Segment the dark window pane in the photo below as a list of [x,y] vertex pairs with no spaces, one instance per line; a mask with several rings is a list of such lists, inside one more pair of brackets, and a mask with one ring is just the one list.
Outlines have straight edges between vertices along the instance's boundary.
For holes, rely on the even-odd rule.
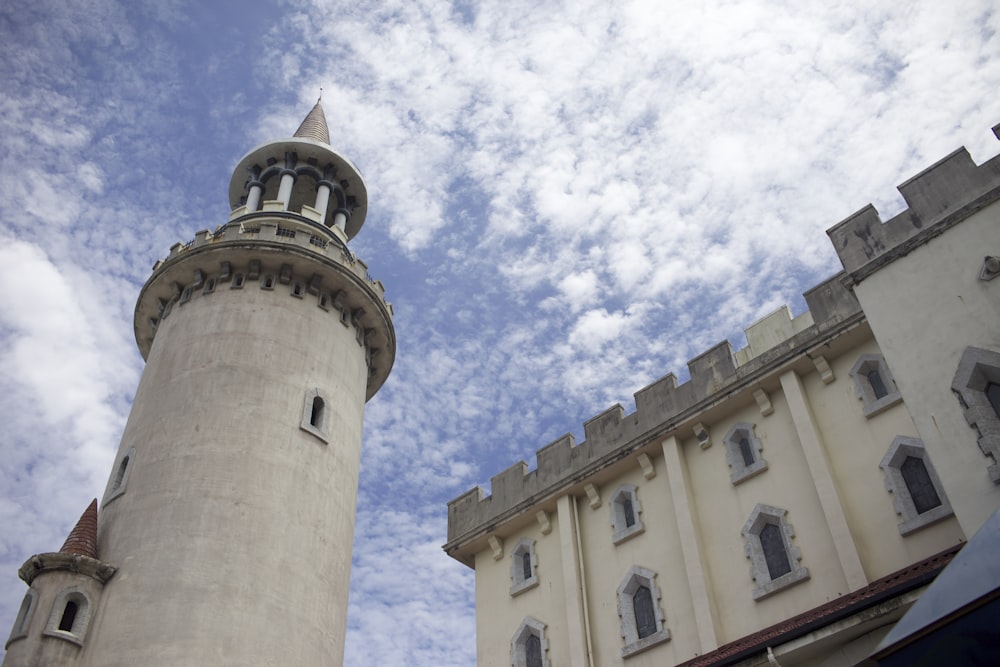
[[78,606],[76,602],[72,601],[68,601],[66,605],[58,627],[59,630],[68,632],[72,631],[73,626],[78,610]]
[[540,638],[533,634],[528,636],[525,642],[525,655],[527,667],[542,667],[543,664],[542,659],[541,645]]
[[323,413],[325,405],[323,399],[317,395],[313,400],[310,421],[311,426],[318,428],[322,426]]
[[525,551],[521,556],[522,574],[523,579],[527,580],[531,578],[532,574],[531,553],[529,551]]
[[987,397],[995,413],[1000,417],[1000,385],[990,382],[992,383],[987,384],[985,391]]
[[867,372],[866,376],[876,399],[880,399],[886,396],[888,393],[878,368],[876,367]]
[[940,499],[933,485],[923,460],[917,457],[907,456],[900,467],[900,472],[912,499],[917,513],[921,514],[941,505]]
[[627,497],[622,501],[622,506],[624,515],[625,527],[632,527],[635,523],[635,519],[633,505],[631,499]]
[[761,531],[759,537],[770,579],[773,580],[790,572],[791,568],[781,533],[780,527],[768,522]]
[[650,589],[644,586],[640,586],[633,595],[633,606],[636,623],[637,634],[640,639],[651,635],[656,632],[656,624],[651,593]]
[[747,437],[742,437],[739,442],[739,447],[743,460],[745,466],[748,467],[752,466],[754,462],[754,455],[749,441]]

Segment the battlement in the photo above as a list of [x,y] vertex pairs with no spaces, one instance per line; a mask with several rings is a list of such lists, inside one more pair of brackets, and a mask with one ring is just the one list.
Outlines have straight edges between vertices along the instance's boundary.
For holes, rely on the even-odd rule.
[[264,240],[298,247],[334,260],[346,267],[372,287],[391,313],[391,304],[385,301],[385,289],[383,283],[369,276],[367,264],[348,250],[343,232],[336,228],[329,228],[302,219],[298,214],[268,210],[247,214],[244,208],[235,209],[229,223],[217,227],[214,231],[200,230],[190,242],[173,244],[167,258],[157,261],[153,267],[154,273],[163,265],[184,254],[207,245],[233,241]]
[[[1000,197],[1000,155],[976,166],[965,148],[961,148],[897,187],[909,208],[885,222],[870,204],[826,231],[846,271],[855,282],[859,282],[883,265],[909,253],[913,247],[923,244],[963,218],[969,213]],[[992,130],[1000,139],[1000,124]]]
[[572,435],[565,435],[537,451],[535,469],[520,461],[491,478],[491,496],[478,486],[449,503],[449,524],[447,549],[516,513],[523,505],[534,503],[586,478],[595,471],[627,456],[637,449],[660,437],[732,393],[747,388],[775,367],[796,356],[804,354],[862,319],[861,309],[854,296],[843,284],[844,274],[839,274],[803,294],[810,310],[794,318],[786,305],[745,329],[748,345],[735,352],[728,341],[722,342],[687,362],[690,380],[679,385],[676,374],[671,373],[634,393],[636,411],[627,415],[622,405],[616,404],[583,424],[585,441],[577,445]]

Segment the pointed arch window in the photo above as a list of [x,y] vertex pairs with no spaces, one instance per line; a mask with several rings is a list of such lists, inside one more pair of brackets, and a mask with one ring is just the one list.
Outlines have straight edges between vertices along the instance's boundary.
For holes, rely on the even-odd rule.
[[550,662],[548,654],[548,642],[545,636],[546,625],[536,619],[529,616],[522,621],[511,641],[511,664],[515,667],[550,667]]
[[893,494],[896,512],[901,518],[899,528],[901,535],[907,535],[919,529],[948,517],[953,513],[940,481],[921,440],[905,436],[897,436],[881,462],[880,467],[885,475],[887,490]]
[[983,454],[993,460],[987,469],[991,479],[995,484],[1000,484],[1000,352],[970,346],[964,350],[951,386],[963,410],[966,422],[974,429],[977,435],[977,443]]
[[870,418],[897,404],[902,401],[902,397],[896,386],[889,368],[881,354],[863,354],[856,362],[849,373],[854,382],[856,395],[862,402],[865,416]]
[[539,582],[537,572],[537,558],[535,550],[535,540],[524,538],[515,546],[511,556],[511,582],[510,595],[515,596],[537,586]]
[[761,600],[783,589],[810,578],[808,569],[800,565],[801,556],[798,548],[793,545],[794,531],[787,519],[787,512],[783,509],[763,504],[757,504],[741,531],[744,542],[744,553],[751,562],[750,573],[754,584],[752,596],[754,600]]
[[620,632],[625,642],[620,654],[624,658],[647,650],[670,639],[670,633],[665,623],[665,616],[659,605],[661,594],[656,582],[656,573],[643,567],[632,566],[617,589],[618,603],[618,612],[620,619]]
[[730,428],[723,440],[726,448],[726,456],[730,471],[731,482],[735,485],[740,483],[765,471],[768,465],[762,454],[763,445],[755,433],[755,425],[747,422],[738,422]]
[[610,505],[611,521],[613,531],[612,542],[616,545],[644,532],[644,526],[639,516],[642,510],[637,494],[637,486],[625,484],[618,487],[612,496]]

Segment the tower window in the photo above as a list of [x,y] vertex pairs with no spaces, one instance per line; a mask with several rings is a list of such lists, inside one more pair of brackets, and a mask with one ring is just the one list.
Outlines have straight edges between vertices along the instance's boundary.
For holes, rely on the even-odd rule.
[[640,585],[637,589],[633,596],[633,607],[635,615],[637,634],[640,639],[651,635],[656,632],[656,622],[651,593],[649,588]]
[[275,278],[273,274],[266,274],[261,284],[261,289],[272,290],[275,282]]
[[113,473],[109,482],[103,503],[105,505],[119,496],[125,493],[126,488],[131,471],[134,466],[135,456],[135,448],[132,447],[125,451],[118,465],[113,469]]
[[623,500],[622,505],[622,511],[623,509],[625,527],[629,528],[635,525],[635,514],[631,498],[629,497]]
[[245,274],[241,272],[238,272],[233,275],[233,279],[231,285],[231,289],[240,289],[244,286],[245,278]]
[[996,484],[1000,484],[1000,352],[971,346],[964,350],[950,387],[957,396],[967,424],[975,430],[978,447],[984,455],[993,459],[987,469],[990,479]]
[[730,428],[723,440],[726,448],[726,459],[730,469],[730,481],[735,485],[763,472],[768,468],[767,462],[761,455],[762,443],[755,433],[755,425],[747,422],[738,422]]
[[534,634],[530,634],[525,641],[525,657],[526,667],[542,667],[543,663],[542,661],[541,638]]
[[854,382],[856,395],[862,402],[865,416],[870,418],[895,405],[902,401],[902,397],[896,386],[890,370],[881,354],[863,354],[856,362],[849,373]]
[[531,578],[533,574],[532,569],[532,555],[530,551],[526,550],[521,554],[522,568],[522,577],[524,581]]
[[205,285],[203,289],[203,294],[209,294],[215,291],[216,285],[216,277],[206,279]]
[[994,383],[987,383],[985,394],[995,414],[1000,418],[1000,384]]
[[29,588],[23,599],[10,634],[5,645],[5,649],[15,640],[27,636],[32,616],[37,602],[38,594],[34,589]]
[[770,578],[773,580],[792,572],[783,540],[778,526],[772,523],[767,523],[760,531],[759,538]]
[[896,436],[880,465],[886,478],[886,487],[893,495],[896,512],[902,519],[899,528],[901,534],[905,535],[952,515],[951,508],[939,479],[921,440],[904,436]]
[[325,393],[320,388],[314,388],[307,391],[304,398],[302,414],[300,424],[300,428],[310,433],[325,443],[329,441],[329,423],[330,417],[328,408],[329,402]]

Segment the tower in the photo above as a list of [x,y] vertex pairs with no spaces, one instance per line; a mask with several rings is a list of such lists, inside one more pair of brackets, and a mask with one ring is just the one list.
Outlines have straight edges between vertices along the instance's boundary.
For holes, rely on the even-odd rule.
[[[7,665],[61,664],[80,665],[329,665],[342,663],[364,405],[386,381],[395,357],[395,335],[382,284],[370,278],[365,264],[346,247],[364,223],[368,203],[365,184],[355,165],[331,148],[325,115],[318,101],[292,138],[265,143],[246,154],[235,169],[229,190],[231,217],[213,231],[199,231],[192,242],[173,245],[167,258],[157,263],[138,297],[134,320],[135,337],[146,364],[100,508],[95,551],[82,557],[101,577],[73,572],[72,556],[48,553],[32,558],[63,565],[64,572],[29,578],[28,605],[8,641]],[[64,614],[66,577],[85,577],[87,613],[84,624],[53,632],[48,619]]]

